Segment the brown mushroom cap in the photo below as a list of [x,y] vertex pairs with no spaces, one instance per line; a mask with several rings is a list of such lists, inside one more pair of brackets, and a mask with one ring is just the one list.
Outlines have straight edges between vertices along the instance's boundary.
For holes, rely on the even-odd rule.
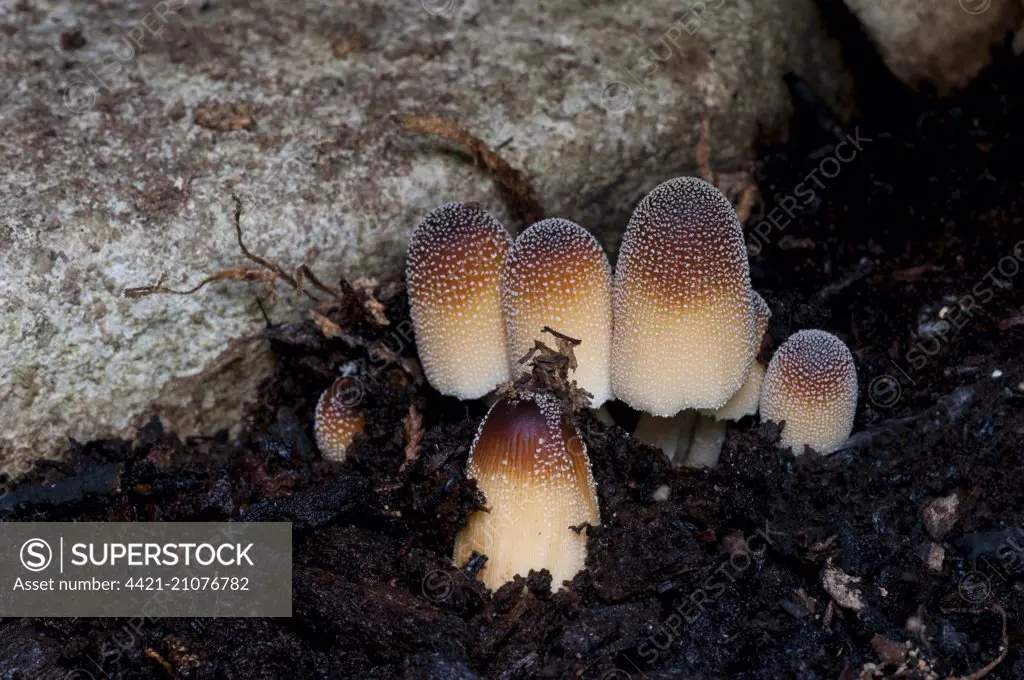
[[584,389],[593,394],[592,405],[595,409],[612,397],[610,379],[611,330],[611,269],[605,252],[591,233],[576,223],[562,219],[547,219],[532,225],[517,237],[506,257],[502,277],[502,295],[513,376],[528,372],[529,366],[517,363],[534,345],[535,339],[550,343],[550,337],[540,332],[546,326],[582,341],[575,351],[578,367],[569,375]]
[[805,445],[821,453],[829,453],[836,450],[848,437],[852,429],[857,402],[857,374],[852,354],[845,344],[834,335],[820,330],[802,330],[790,337],[776,352],[768,366],[762,387],[760,407],[762,419],[785,422],[779,447],[793,447],[794,454],[801,454]]
[[477,398],[492,390],[496,385],[509,379],[509,364],[501,304],[500,281],[502,263],[510,244],[509,234],[496,219],[475,204],[449,203],[434,210],[415,228],[408,246],[406,273],[411,312],[419,355],[427,378],[439,392],[463,399]]
[[614,321],[612,359],[612,385],[616,396],[635,408],[660,416],[671,416],[686,408],[720,408],[745,382],[756,352],[755,323],[746,250],[741,227],[729,201],[714,186],[695,178],[676,178],[656,187],[636,208],[624,236],[614,280],[613,297]]
[[541,394],[522,393],[499,401],[491,408],[474,441],[467,466],[467,475],[475,480],[486,498],[488,511],[474,512],[455,539],[454,562],[463,566],[474,550],[489,557],[479,576],[488,588],[495,590],[518,574],[526,577],[530,570],[549,569],[556,591],[564,580],[571,580],[584,566],[586,555],[586,532],[577,533],[570,528],[586,523],[597,525],[599,521],[596,491],[585,446],[573,427],[568,424],[559,404],[554,398]]
[[351,377],[340,377],[320,396],[315,413],[314,432],[318,448],[325,459],[343,462],[348,447],[356,435],[364,432],[365,421],[357,406],[362,391]]

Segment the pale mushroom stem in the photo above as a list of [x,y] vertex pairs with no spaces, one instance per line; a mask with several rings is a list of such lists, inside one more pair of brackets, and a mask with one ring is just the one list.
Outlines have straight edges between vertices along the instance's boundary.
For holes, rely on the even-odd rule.
[[690,468],[712,468],[717,466],[726,436],[726,421],[707,416],[700,416],[697,420],[689,450],[683,465]]
[[591,410],[596,419],[603,424],[609,427],[615,425],[614,419],[608,410],[606,405],[602,405],[601,407]]
[[666,417],[653,416],[643,412],[632,436],[644,443],[662,450],[671,462],[678,466],[685,458],[690,446],[693,435],[693,429],[697,419],[697,411],[688,408],[674,416]]

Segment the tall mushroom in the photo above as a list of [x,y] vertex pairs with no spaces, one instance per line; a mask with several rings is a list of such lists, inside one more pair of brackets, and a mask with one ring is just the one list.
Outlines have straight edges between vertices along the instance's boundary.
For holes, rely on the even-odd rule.
[[721,408],[747,379],[756,350],[755,327],[747,257],[742,231],[732,205],[715,187],[697,178],[677,178],[659,185],[639,203],[624,234],[613,287],[614,324],[612,354],[612,387],[617,397],[634,407],[656,416],[672,416],[687,408]]
[[611,269],[604,250],[590,232],[574,222],[562,219],[546,219],[532,225],[518,236],[506,256],[502,276],[502,297],[505,314],[508,343],[513,375],[526,372],[529,368],[516,362],[533,347],[535,340],[543,340],[542,327],[547,326],[582,342],[574,351],[578,366],[569,374],[584,389],[593,394],[592,405],[596,409],[612,396],[610,382],[611,320]]
[[502,263],[510,245],[510,237],[502,224],[476,204],[448,203],[430,212],[414,230],[408,246],[406,274],[411,313],[418,351],[427,379],[440,393],[465,399],[481,397],[509,378],[509,365],[501,303],[500,282]]

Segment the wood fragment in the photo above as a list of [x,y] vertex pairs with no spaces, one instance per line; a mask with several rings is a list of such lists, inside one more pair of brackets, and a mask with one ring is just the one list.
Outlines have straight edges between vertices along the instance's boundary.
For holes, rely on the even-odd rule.
[[581,412],[591,406],[593,395],[579,386],[576,382],[569,377],[569,372],[578,366],[573,349],[582,342],[545,325],[541,331],[554,337],[555,350],[539,340],[535,340],[534,345],[525,355],[518,360],[520,364],[533,363],[531,372],[521,376],[512,383],[507,383],[498,389],[499,398],[518,391],[539,391],[549,393],[560,399],[567,410],[571,413]]
[[404,117],[402,124],[409,131],[437,136],[456,145],[471,155],[489,171],[502,193],[513,219],[527,226],[543,218],[543,211],[535,197],[534,190],[521,171],[514,168],[484,142],[471,134],[466,129],[459,126],[454,120],[429,116],[422,116],[409,114]]
[[309,312],[311,318],[317,326],[326,339],[331,339],[341,337],[342,331],[340,325],[330,319],[326,316],[315,310],[310,309]]
[[390,325],[390,321],[386,318],[384,305],[374,296],[374,291],[378,284],[378,280],[374,278],[367,278],[363,277],[352,281],[351,286],[360,298],[363,308],[370,319],[380,326],[385,326]]
[[164,659],[158,652],[151,648],[146,648],[144,654],[161,665],[164,670],[170,677],[174,677],[175,675],[174,671],[169,662]]
[[757,186],[752,183],[744,187],[741,194],[739,203],[736,209],[737,217],[741,226],[744,226],[749,220],[755,204],[759,199],[759,192]]
[[1000,330],[1005,331],[1017,326],[1024,325],[1024,309],[1022,311],[1000,321],[999,326]]
[[846,275],[839,280],[825,287],[817,294],[816,299],[819,303],[824,302],[841,293],[851,286],[869,276],[874,270],[874,264],[872,260],[866,257],[862,257],[858,263],[854,271]]
[[891,275],[894,280],[905,282],[911,282],[919,280],[932,271],[941,271],[931,263],[926,263],[921,265],[894,271]]
[[404,450],[405,459],[400,468],[400,472],[413,463],[419,458],[420,450],[420,444],[424,435],[422,424],[422,418],[415,405],[410,405],[408,413],[403,420],[403,427],[406,439]]

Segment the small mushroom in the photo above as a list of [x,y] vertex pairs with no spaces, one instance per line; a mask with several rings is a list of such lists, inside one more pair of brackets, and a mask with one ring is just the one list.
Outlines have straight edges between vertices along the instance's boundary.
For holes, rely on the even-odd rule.
[[361,390],[353,389],[354,377],[340,377],[319,398],[315,412],[314,432],[318,448],[325,459],[339,462],[344,460],[347,449],[357,434],[363,434],[365,427],[365,420],[358,408],[358,404],[353,402],[353,396],[361,395]]
[[686,408],[717,409],[725,405],[746,381],[756,352],[755,321],[746,250],[740,225],[730,202],[714,186],[695,178],[677,178],[659,185],[638,204],[624,234],[613,286],[614,324],[612,354],[612,387],[617,397],[637,409],[658,416],[673,416]]
[[839,448],[851,433],[857,402],[857,374],[852,354],[845,344],[832,334],[819,330],[802,330],[790,337],[776,352],[768,366],[762,386],[760,408],[762,418],[784,423],[779,447],[791,447],[797,455],[807,446],[823,454],[830,453]]
[[505,259],[502,277],[502,295],[513,376],[527,372],[530,367],[517,363],[533,346],[535,340],[551,340],[540,331],[545,325],[582,342],[574,351],[578,366],[570,375],[584,389],[593,394],[592,405],[596,409],[612,397],[609,368],[611,345],[611,269],[604,250],[590,232],[574,222],[562,219],[547,219],[532,225],[517,237]]
[[419,354],[427,380],[442,394],[468,399],[481,397],[509,378],[509,364],[501,302],[500,281],[503,260],[510,245],[510,237],[502,224],[476,204],[448,203],[429,213],[414,230],[408,246],[406,273],[411,315]]
[[497,401],[482,423],[472,446],[467,467],[467,475],[476,481],[486,500],[488,510],[474,512],[456,538],[453,560],[460,566],[467,562],[474,551],[487,556],[488,560],[478,576],[488,588],[495,590],[518,574],[526,577],[530,570],[549,569],[555,589],[583,569],[586,557],[586,532],[572,529],[583,524],[598,525],[599,517],[596,490],[585,446],[556,399],[546,394],[520,393]]

